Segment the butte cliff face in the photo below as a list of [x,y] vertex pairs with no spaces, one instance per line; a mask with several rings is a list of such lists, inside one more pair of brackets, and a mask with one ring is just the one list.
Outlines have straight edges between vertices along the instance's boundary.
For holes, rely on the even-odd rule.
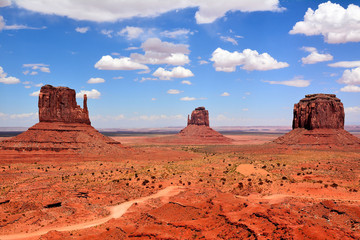
[[67,87],[54,87],[50,85],[45,85],[40,90],[38,106],[39,108],[39,122],[53,122],[76,123],[84,123],[90,125],[90,121],[87,106],[87,98],[84,94],[84,98],[83,109],[77,104],[76,99],[76,95],[75,90],[71,89]]
[[319,129],[344,129],[344,122],[345,116],[343,104],[341,103],[340,99],[337,98],[335,94],[310,94],[305,96],[305,98],[301,99],[300,102],[294,105],[293,120],[293,129],[299,128],[303,128],[308,130]]
[[205,109],[205,107],[197,107],[191,114],[191,119],[188,114],[188,119],[187,126],[191,125],[195,125],[199,126],[203,125],[205,126],[209,126],[209,115],[208,110]]
[[299,146],[317,146],[321,147],[342,146],[353,146],[360,147],[360,139],[344,130],[344,122],[345,116],[343,104],[341,102],[336,96],[335,94],[310,94],[301,99],[298,103],[294,105],[293,118],[293,130],[275,140],[274,142],[280,144],[292,146],[296,145]]
[[54,87],[50,85],[46,85],[41,88],[39,96],[39,120],[40,122],[31,127],[26,131],[10,139],[0,142],[0,149],[19,152],[30,152],[38,154],[48,153],[80,154],[84,156],[97,155],[116,155],[124,153],[120,143],[108,137],[103,135],[90,125],[89,113],[87,107],[87,99],[85,94],[83,108],[77,105],[76,100],[76,95],[75,90],[65,87]]

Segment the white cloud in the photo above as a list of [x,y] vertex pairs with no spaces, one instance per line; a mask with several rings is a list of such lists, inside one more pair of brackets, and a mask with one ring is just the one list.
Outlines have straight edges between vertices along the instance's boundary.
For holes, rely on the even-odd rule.
[[0,14],[0,31],[2,31],[3,30],[5,26],[5,22],[2,16]]
[[114,77],[112,78],[116,80],[119,79],[123,79],[123,77],[121,76],[117,76],[119,77]]
[[112,36],[113,30],[108,30],[104,29],[100,31],[100,33],[110,38],[112,38]]
[[149,38],[140,46],[145,52],[145,54],[134,53],[130,55],[131,59],[136,62],[146,64],[162,64],[179,65],[183,65],[189,63],[190,61],[187,54],[191,53],[188,48],[188,45],[180,44],[176,44],[168,42],[163,42],[157,38]]
[[131,118],[133,119],[132,120],[138,121],[139,120],[152,121],[165,120],[169,120],[184,119],[186,118],[181,115],[170,115],[170,116],[163,114],[159,115],[143,115]]
[[155,81],[160,80],[158,78],[144,77],[143,76],[140,80],[136,79],[134,80],[137,81],[141,82],[150,81]]
[[180,66],[174,68],[170,71],[168,71],[161,67],[158,68],[152,75],[156,77],[159,77],[159,79],[164,80],[170,80],[173,78],[182,78],[191,77],[195,75],[188,69],[186,69]]
[[205,60],[200,60],[199,63],[201,65],[208,64],[209,62]]
[[77,27],[75,30],[76,32],[83,33],[83,34],[87,32],[90,28],[88,27]]
[[32,87],[28,85],[25,85],[27,86],[23,86],[28,89]]
[[243,108],[242,111],[248,111],[250,109],[246,108]]
[[148,68],[147,66],[133,61],[129,58],[128,57],[118,58],[113,58],[109,55],[105,55],[107,56],[103,56],[95,65],[95,68],[102,70],[134,70],[143,69],[147,70]]
[[176,89],[170,89],[166,92],[169,94],[178,94],[182,92],[184,92]]
[[0,65],[0,83],[9,84],[15,84],[20,83],[20,80],[18,78],[10,76],[8,78],[7,73],[4,72],[2,67]]
[[144,31],[142,28],[136,27],[127,26],[117,33],[120,35],[125,36],[130,40],[138,38]]
[[360,92],[360,87],[358,86],[352,85],[348,85],[340,89],[341,92]]
[[102,78],[90,78],[87,82],[88,84],[92,84],[103,83],[106,81]]
[[357,68],[349,70],[350,69],[346,69],[343,74],[341,78],[337,81],[340,83],[346,84],[349,85],[360,85],[360,67],[357,67]]
[[20,114],[13,114],[9,115],[9,118],[12,119],[17,119],[32,118],[36,118],[38,115],[38,113],[24,113]]
[[151,98],[152,101],[156,101],[158,99],[154,98]]
[[181,101],[193,101],[198,99],[194,97],[186,97],[188,96],[180,98]]
[[291,80],[285,81],[264,81],[262,82],[266,82],[270,84],[276,84],[288,86],[297,87],[308,87],[310,84],[310,80],[303,80],[302,77],[296,77]]
[[345,113],[360,113],[360,107],[356,106],[354,107],[347,107],[343,110],[345,110]]
[[187,80],[184,80],[180,83],[188,85],[192,85],[192,83],[191,82]]
[[346,10],[341,5],[333,3],[329,1],[325,3],[319,4],[318,9],[314,11],[310,7],[306,12],[304,17],[304,21],[297,22],[293,28],[289,33],[292,34],[304,34],[307,36],[319,35],[323,35],[325,42],[329,43],[333,43],[360,42],[360,7],[351,3]]
[[28,95],[32,96],[37,97],[38,97],[40,93],[40,90],[34,92]]
[[87,98],[92,99],[96,99],[100,98],[101,94],[98,90],[94,89],[90,90],[92,91],[84,90],[82,90],[78,93],[76,93],[76,98],[83,98],[85,93],[87,96]]
[[116,3],[113,1],[97,1],[79,0],[75,1],[67,0],[58,1],[38,0],[14,0],[18,6],[33,11],[48,14],[54,14],[71,18],[77,20],[86,20],[100,22],[114,22],[118,20],[129,19],[135,17],[155,17],[167,12],[191,7],[198,8],[195,16],[197,23],[212,23],[217,19],[223,17],[227,12],[240,11],[244,12],[263,11],[280,11],[284,9],[279,6],[279,0],[254,0],[250,1],[230,0],[225,1],[211,0],[183,0],[169,1],[147,0],[146,1],[140,0],[123,1]]
[[35,87],[41,87],[45,84],[42,83],[38,83],[40,84],[35,84]]
[[227,92],[225,92],[220,95],[222,96],[229,96],[231,95]]
[[11,5],[11,1],[9,0],[0,0],[0,7],[4,7],[9,6]]
[[238,43],[234,38],[222,36],[220,37],[223,41],[232,43],[234,45],[238,45]]
[[[38,64],[23,64],[23,66],[21,67],[28,68],[29,68],[33,70],[36,70],[47,73],[50,73],[50,70],[49,65],[41,63],[36,63]],[[27,71],[22,72],[26,75],[28,74],[33,75],[39,74],[38,73],[37,71],[33,71],[31,72],[27,70]]]
[[220,49],[222,48],[218,48],[212,53],[212,57],[210,60],[214,62],[213,66],[215,67],[216,71],[233,72],[236,70],[236,66],[241,66],[242,69],[250,71],[256,70],[260,71],[264,71],[276,69],[284,68],[289,66],[289,64],[285,62],[278,62],[267,53],[259,54],[256,50],[246,49],[241,53],[236,51],[234,52],[230,52],[226,50]]
[[164,31],[159,34],[161,35],[169,38],[173,38],[186,37],[187,39],[187,35],[192,34],[194,34],[187,29],[177,29],[179,30],[171,31]]
[[322,54],[318,53],[317,49],[312,47],[303,47],[302,49],[310,53],[307,57],[303,57],[301,60],[303,64],[314,64],[320,62],[329,61],[333,60],[333,56],[329,54]]
[[360,61],[341,61],[339,62],[328,64],[328,66],[333,67],[351,68],[353,68],[360,67]]

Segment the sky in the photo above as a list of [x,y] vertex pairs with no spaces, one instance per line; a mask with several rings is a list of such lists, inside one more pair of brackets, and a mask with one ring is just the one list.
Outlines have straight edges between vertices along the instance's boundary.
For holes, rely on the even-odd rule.
[[307,94],[320,93],[336,94],[345,106],[345,125],[360,125],[360,1],[265,0],[60,0],[0,0],[0,127],[29,127],[38,122],[38,95],[42,85],[65,86],[76,90],[78,103],[81,107],[84,92],[88,97],[88,106],[92,125],[97,128],[144,128],[186,126],[188,114],[197,107],[202,106],[209,110],[210,126],[292,126],[293,105]]

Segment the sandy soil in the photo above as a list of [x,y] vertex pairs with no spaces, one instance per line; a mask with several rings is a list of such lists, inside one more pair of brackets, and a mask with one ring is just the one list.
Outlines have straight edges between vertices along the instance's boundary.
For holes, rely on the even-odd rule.
[[143,143],[141,137],[118,138],[129,152],[120,158],[105,156],[82,157],[78,155],[54,154],[47,152],[0,152],[0,239],[10,239],[16,236],[36,239],[255,239],[360,239],[360,149],[320,149],[281,147],[267,143],[275,135],[238,135],[238,144],[226,145],[171,145]]

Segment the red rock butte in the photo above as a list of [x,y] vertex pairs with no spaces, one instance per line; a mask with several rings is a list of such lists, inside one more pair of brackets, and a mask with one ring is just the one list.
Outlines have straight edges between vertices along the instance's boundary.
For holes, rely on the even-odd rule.
[[198,107],[191,113],[191,117],[188,116],[187,126],[176,135],[185,142],[202,144],[203,143],[230,143],[232,140],[224,136],[218,132],[210,128],[209,119],[209,114],[205,107]]
[[273,142],[285,145],[314,146],[355,146],[360,147],[360,139],[344,130],[344,121],[345,117],[344,108],[341,100],[337,98],[335,94],[311,94],[307,95],[296,104],[294,104],[293,119],[293,130],[283,136],[280,137]]
[[41,88],[39,96],[39,120],[40,122],[31,127],[26,131],[12,138],[0,142],[0,149],[18,152],[30,152],[63,153],[89,155],[93,155],[116,154],[122,151],[120,143],[108,137],[103,135],[90,125],[89,113],[87,107],[87,98],[84,94],[84,104],[82,108],[76,104],[76,94],[74,90],[66,87],[54,87],[50,85],[46,85]]

